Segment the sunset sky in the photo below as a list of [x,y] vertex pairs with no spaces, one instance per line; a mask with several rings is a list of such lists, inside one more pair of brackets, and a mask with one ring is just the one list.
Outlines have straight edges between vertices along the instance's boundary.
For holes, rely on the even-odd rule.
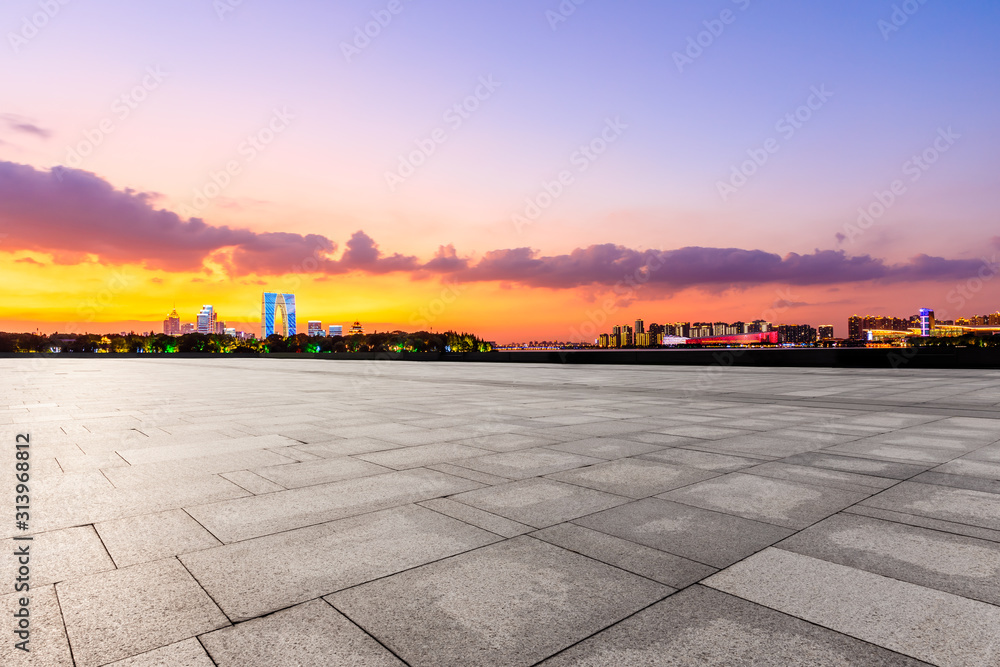
[[1000,3],[986,0],[709,0],[482,0],[269,1],[265,0],[7,0],[0,8],[0,331],[156,331],[173,306],[190,322],[203,304],[213,304],[227,325],[258,332],[261,291],[294,291],[301,330],[308,319],[372,329],[461,329],[499,342],[586,339],[640,317],[648,322],[768,319],[776,323],[834,324],[841,337],[851,313],[908,316],[927,306],[946,319],[1000,309],[1000,124]]

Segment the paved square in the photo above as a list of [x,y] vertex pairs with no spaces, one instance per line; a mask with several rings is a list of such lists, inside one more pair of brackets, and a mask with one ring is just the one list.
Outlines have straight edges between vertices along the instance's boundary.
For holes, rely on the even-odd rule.
[[[18,593],[3,589],[1,665],[689,665],[1000,665],[1000,371],[584,366],[216,358],[84,358],[68,356],[0,360],[0,438],[10,446],[16,433],[31,433],[31,531],[0,523],[0,547],[9,554],[31,536],[31,654],[13,648]],[[0,565],[7,582],[17,575],[10,555]],[[13,474],[13,456],[0,463],[0,472]]]

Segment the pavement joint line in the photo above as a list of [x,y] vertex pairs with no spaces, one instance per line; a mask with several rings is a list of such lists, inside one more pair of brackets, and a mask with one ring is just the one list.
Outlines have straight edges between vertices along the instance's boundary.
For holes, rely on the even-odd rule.
[[346,612],[338,608],[323,595],[316,599],[321,600],[333,609],[337,613],[343,616],[349,622],[399,660],[404,665],[410,667],[410,663],[384,643],[380,639],[354,619],[349,616]]

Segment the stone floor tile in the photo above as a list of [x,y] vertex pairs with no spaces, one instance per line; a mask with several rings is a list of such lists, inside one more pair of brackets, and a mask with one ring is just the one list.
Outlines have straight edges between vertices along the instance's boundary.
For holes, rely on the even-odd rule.
[[688,586],[717,571],[715,568],[656,549],[632,542],[571,523],[564,523],[534,532],[531,536],[575,552],[678,589]]
[[115,565],[93,526],[87,525],[32,535],[32,540],[18,540],[12,539],[0,540],[0,580],[11,583],[4,590],[12,590],[19,563],[13,554],[25,548],[29,551],[31,586],[41,586],[114,569]]
[[841,565],[775,548],[770,548],[704,580],[706,585],[836,631],[930,663],[944,665],[990,665],[1000,663],[1000,608],[992,605]]
[[356,458],[387,468],[399,470],[420,467],[474,457],[479,457],[491,455],[492,451],[453,443],[437,443],[433,444],[399,448],[392,450],[356,455]]
[[347,667],[391,667],[405,664],[323,600],[312,600],[265,617],[255,619],[203,635],[201,639],[217,665],[221,667],[272,667],[278,665],[295,665],[299,667],[326,667],[332,665]]
[[722,473],[732,472],[760,464],[760,459],[740,457],[682,448],[672,448],[638,456],[637,458],[664,463],[679,465]]
[[251,471],[264,478],[289,489],[297,488],[381,474],[389,472],[391,469],[351,457],[340,457],[336,458],[320,458],[316,460],[255,469]]
[[126,658],[228,625],[227,619],[199,585],[176,559],[172,558],[95,575],[58,584],[57,591],[74,659],[79,667],[88,667]]
[[458,477],[424,469],[416,469],[342,481],[262,495],[187,507],[188,513],[225,544],[277,532],[321,523],[427,499],[445,496],[482,487],[478,483]]
[[[15,625],[14,613],[20,613],[20,601],[25,592],[14,592],[0,596],[0,613],[4,620],[4,638],[0,645],[0,665],[7,667],[34,667],[41,665],[48,667],[73,667],[73,662],[54,585],[42,586],[33,584],[29,592],[28,615],[29,621],[27,651],[20,650],[15,645],[24,639],[14,635]],[[14,590],[12,581],[10,587],[5,586],[5,590]],[[9,558],[5,550],[5,561]]]
[[214,667],[214,663],[196,638],[192,638],[166,646],[129,658],[109,663],[108,667]]
[[159,560],[189,552],[217,546],[222,544],[184,511],[178,510],[129,517],[95,524],[97,531],[118,567],[123,568],[139,563]]
[[628,498],[547,479],[534,478],[457,494],[451,499],[493,513],[536,528],[547,527],[628,502]]
[[875,493],[876,489],[861,492],[844,490],[738,473],[732,473],[662,494],[660,498],[782,526],[801,529],[844,508],[856,503]]
[[904,482],[862,502],[864,506],[895,511],[968,524],[992,530],[1000,530],[1000,495],[968,490],[910,482]]
[[422,507],[410,505],[279,533],[180,556],[181,561],[233,621],[245,620],[374,579],[495,542],[501,538],[496,535]]
[[485,511],[472,506],[446,498],[438,498],[417,503],[419,505],[507,538],[513,537],[533,531],[534,528]]
[[597,437],[548,445],[546,449],[550,449],[609,460],[646,454],[660,450],[663,447],[627,439],[610,437]]
[[790,535],[793,531],[777,526],[655,498],[648,498],[572,521],[576,524],[718,568],[725,567]]
[[668,594],[672,589],[533,538],[523,536],[334,594],[326,599],[411,665],[469,666],[480,665],[530,665],[614,623]]
[[822,521],[775,545],[779,548],[847,566],[994,604],[1000,606],[1000,544],[992,542],[851,514],[838,514]]
[[544,448],[537,448],[454,461],[454,465],[513,479],[524,479],[603,462],[603,459],[562,452]]
[[761,606],[702,586],[694,586],[653,605],[621,623],[595,635],[542,663],[540,667],[603,667],[607,665],[626,667],[645,667],[679,665],[750,665],[766,667],[811,666],[851,667],[858,665],[877,667],[914,667],[925,664]]
[[651,496],[718,476],[719,473],[631,458],[627,458],[548,475],[548,478],[636,499]]

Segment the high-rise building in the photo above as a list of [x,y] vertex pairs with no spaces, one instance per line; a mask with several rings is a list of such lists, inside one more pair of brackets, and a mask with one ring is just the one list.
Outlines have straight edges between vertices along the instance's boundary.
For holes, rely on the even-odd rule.
[[781,325],[777,326],[779,342],[784,343],[800,344],[811,343],[816,340],[817,330],[806,324],[800,325]]
[[935,320],[934,311],[931,309],[921,308],[919,312],[920,324],[920,335],[923,337],[927,337],[931,335],[931,331],[935,325]]
[[634,333],[637,334],[645,333],[645,328],[643,319],[636,319],[635,322],[635,328]]
[[188,334],[193,333],[197,330],[195,324],[191,323],[185,323],[181,325],[181,334]]
[[818,336],[820,340],[825,340],[834,338],[834,329],[833,325],[819,325],[818,330]]
[[848,338],[852,340],[863,340],[863,328],[864,330],[863,320],[860,316],[854,315],[848,318]]
[[625,325],[622,328],[622,347],[632,347],[634,344],[634,333],[632,327]]
[[330,325],[328,329],[328,334],[330,337],[339,336],[343,336],[343,329],[342,325]]
[[175,307],[164,321],[163,326],[163,333],[169,335],[179,335],[181,332],[181,327],[180,318]]
[[216,321],[215,326],[215,333],[219,335],[224,335],[226,330],[226,323],[221,321]]
[[349,335],[364,335],[364,330],[362,326],[359,321],[355,321],[351,327],[349,331]]
[[[262,337],[265,338],[278,332],[285,337],[296,335],[296,316],[295,295],[285,293],[269,293],[265,292],[262,296],[262,310],[261,321]],[[280,321],[280,326],[276,331],[276,321]]]
[[307,332],[310,337],[318,336],[320,337],[324,336],[324,333],[321,321],[308,321],[307,328]]
[[202,309],[197,316],[196,320],[197,324],[197,332],[206,335],[216,333],[216,315],[212,305],[204,305]]

